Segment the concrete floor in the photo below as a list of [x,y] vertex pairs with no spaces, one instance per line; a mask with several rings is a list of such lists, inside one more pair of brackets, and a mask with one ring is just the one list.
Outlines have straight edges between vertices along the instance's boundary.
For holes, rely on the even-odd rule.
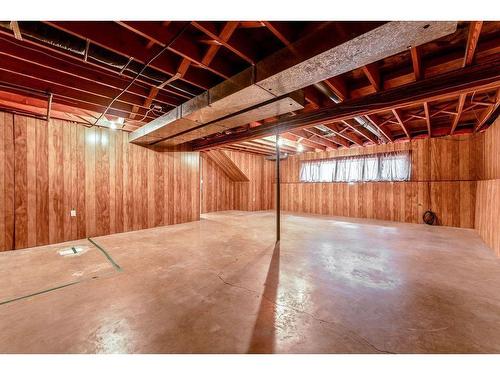
[[[284,214],[281,248],[274,248],[274,214],[270,212],[244,212],[232,211],[204,215],[202,221],[101,237],[94,239],[122,269],[115,268],[100,250],[86,241],[76,241],[77,246],[88,246],[87,252],[79,255],[62,257],[56,252],[69,244],[43,247],[0,254],[0,352],[7,353],[383,353],[435,353],[500,352],[500,263],[473,230],[367,220]],[[63,287],[24,298],[19,298],[59,286]]]

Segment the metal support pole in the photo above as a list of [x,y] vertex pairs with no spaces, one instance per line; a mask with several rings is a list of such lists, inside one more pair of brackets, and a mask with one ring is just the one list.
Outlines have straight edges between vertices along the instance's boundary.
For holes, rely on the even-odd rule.
[[280,195],[280,151],[279,138],[279,134],[276,134],[276,242],[280,242],[280,208],[281,204]]

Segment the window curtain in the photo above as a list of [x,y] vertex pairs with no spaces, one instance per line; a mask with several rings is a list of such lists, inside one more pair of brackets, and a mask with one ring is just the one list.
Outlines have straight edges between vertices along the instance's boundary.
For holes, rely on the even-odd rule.
[[409,151],[405,153],[401,152],[397,153],[393,153],[383,154],[381,161],[380,176],[380,180],[385,181],[404,181],[410,179],[411,171],[411,163]]
[[307,182],[330,182],[334,180],[336,171],[336,163],[332,163],[331,160],[326,159],[317,161],[307,162],[307,167],[303,164],[301,168],[300,175],[300,181]]
[[303,162],[301,166],[300,177],[300,182],[357,182],[380,181],[406,181],[410,179],[411,175],[411,153],[408,151],[379,154],[365,155],[350,157],[309,161]]

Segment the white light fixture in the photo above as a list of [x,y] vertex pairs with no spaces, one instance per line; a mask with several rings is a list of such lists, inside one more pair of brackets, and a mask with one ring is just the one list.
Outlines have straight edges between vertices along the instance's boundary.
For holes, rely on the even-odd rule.
[[124,118],[118,117],[115,119],[117,120],[109,121],[108,127],[111,129],[116,129],[120,126],[121,127],[124,123]]
[[278,141],[278,145],[281,146],[283,145],[283,141],[282,138],[279,138]]
[[304,149],[303,145],[299,143],[297,146],[297,151],[299,152],[303,152]]

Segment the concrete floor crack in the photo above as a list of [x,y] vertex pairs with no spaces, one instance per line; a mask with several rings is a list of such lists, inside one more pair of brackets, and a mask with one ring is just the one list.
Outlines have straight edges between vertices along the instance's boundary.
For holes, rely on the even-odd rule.
[[306,311],[301,310],[290,306],[273,301],[264,295],[257,291],[226,281],[222,276],[222,271],[216,275],[224,284],[233,287],[245,290],[259,295],[267,301],[275,306],[287,308],[292,310],[298,313],[304,314],[308,316],[317,321],[327,324],[340,326],[348,335],[356,340],[356,341],[361,342],[367,345],[376,351],[380,353],[389,354],[399,354],[396,352],[388,351],[379,348],[364,337],[346,328],[345,326],[338,322],[334,322],[322,319]]
[[224,284],[229,286],[241,289],[254,293],[259,294],[258,292],[241,286],[236,284],[230,283],[228,282],[221,276],[222,272],[220,273],[218,273],[217,276]]

